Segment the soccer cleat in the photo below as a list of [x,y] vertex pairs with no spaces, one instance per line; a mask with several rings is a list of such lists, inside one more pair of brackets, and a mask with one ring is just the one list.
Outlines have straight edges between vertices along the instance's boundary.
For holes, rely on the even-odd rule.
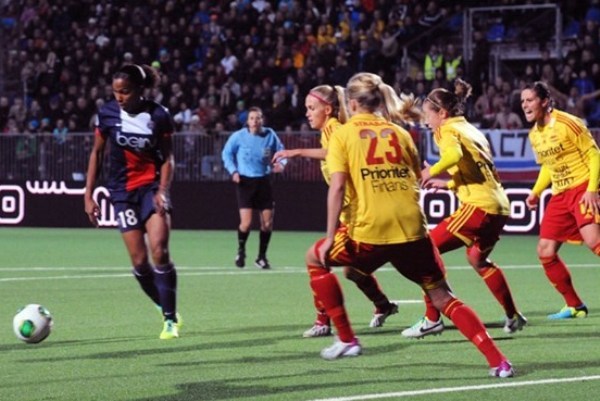
[[[176,321],[175,324],[179,330],[180,329],[183,327],[183,319],[180,313],[178,312],[176,312],[177,323]],[[162,312],[162,307],[159,305],[155,305],[155,306],[161,317],[162,318],[164,319],[164,316]]]
[[255,266],[262,269],[269,269],[271,268],[269,263],[266,257],[261,257],[259,256],[255,261]]
[[323,359],[329,360],[333,360],[342,357],[354,357],[360,355],[362,352],[362,348],[357,338],[354,338],[351,342],[347,343],[341,341],[336,337],[334,342],[332,346],[323,349],[320,354]]
[[162,340],[167,340],[177,338],[179,337],[178,328],[178,324],[176,323],[172,320],[165,320],[164,323],[163,329],[161,333],[159,338]]
[[390,301],[388,310],[383,313],[377,313],[378,309],[374,314],[372,319],[370,322],[369,327],[374,328],[378,327],[382,327],[387,318],[392,315],[398,313],[398,304]]
[[235,259],[235,265],[239,268],[243,268],[245,265],[245,252],[242,250],[238,250],[238,252]]
[[306,338],[321,337],[328,336],[332,334],[330,325],[314,324],[311,328],[305,331],[304,330],[303,337]]
[[440,335],[444,328],[444,324],[442,318],[435,322],[431,321],[426,317],[422,317],[421,319],[412,326],[402,331],[401,334],[403,337],[410,338],[420,339],[428,335]]
[[182,328],[183,326],[183,321],[182,317],[178,311],[176,314],[177,322],[175,322],[175,324],[178,330]]
[[515,373],[511,363],[506,360],[501,362],[499,366],[490,368],[489,373],[490,376],[495,377],[502,378],[506,378],[513,377]]
[[504,332],[508,334],[511,334],[516,332],[522,330],[524,326],[528,323],[527,319],[520,313],[516,312],[512,318],[506,317],[505,320],[505,324],[503,328]]
[[588,314],[588,310],[585,304],[583,304],[577,307],[573,307],[565,306],[557,313],[548,315],[548,319],[555,320],[575,318],[585,318]]

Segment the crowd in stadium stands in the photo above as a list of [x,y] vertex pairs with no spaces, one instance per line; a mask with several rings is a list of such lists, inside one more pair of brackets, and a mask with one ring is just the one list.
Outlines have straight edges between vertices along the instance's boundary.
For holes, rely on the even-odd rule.
[[[320,84],[343,85],[357,71],[377,72],[399,92],[411,92],[422,98],[433,88],[449,85],[459,75],[472,82],[476,90],[470,119],[484,128],[518,128],[524,126],[519,104],[520,87],[528,81],[543,79],[553,86],[559,107],[584,118],[592,125],[600,126],[599,0],[561,1],[566,26],[571,36],[564,59],[551,58],[549,51],[541,48],[539,57],[505,78],[488,79],[490,33],[482,27],[475,27],[473,41],[475,48],[472,71],[466,77],[462,54],[462,11],[469,1],[421,0],[236,0],[213,1],[157,0],[27,0],[20,2],[0,0],[0,21],[4,92],[0,94],[0,133],[46,132],[63,142],[68,132],[91,132],[96,109],[112,96],[110,75],[124,63],[149,64],[160,70],[162,77],[161,87],[149,95],[170,109],[179,130],[192,129],[208,133],[218,130],[232,131],[241,127],[250,106],[262,107],[269,126],[279,130],[304,130],[304,98],[308,89]],[[407,71],[401,66],[402,46],[432,28],[441,26],[434,38],[428,38],[416,71]],[[478,1],[478,5],[519,5],[524,1]]]

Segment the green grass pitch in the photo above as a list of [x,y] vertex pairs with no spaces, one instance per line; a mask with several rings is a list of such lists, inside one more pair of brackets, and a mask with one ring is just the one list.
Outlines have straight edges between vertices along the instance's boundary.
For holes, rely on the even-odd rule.
[[[172,231],[170,249],[179,272],[179,309],[185,319],[180,340],[164,341],[157,339],[162,326],[160,317],[132,277],[125,249],[117,229],[48,229],[0,228],[0,401],[78,400],[140,400],[159,401],[204,400],[352,400],[368,399],[445,401],[468,400],[594,400],[600,391],[600,273],[597,257],[584,247],[565,245],[560,253],[571,269],[576,287],[590,309],[589,318],[566,321],[548,321],[546,315],[560,310],[563,301],[548,282],[535,256],[536,237],[504,236],[492,256],[504,270],[519,308],[531,323],[521,332],[509,337],[502,332],[503,311],[477,275],[466,264],[463,250],[444,255],[451,284],[457,295],[478,312],[500,347],[516,366],[517,377],[505,381],[488,377],[484,357],[451,326],[440,336],[419,341],[403,339],[399,333],[423,314],[420,289],[386,266],[376,273],[381,285],[391,299],[401,301],[400,312],[379,329],[368,329],[373,307],[351,283],[340,277],[350,318],[364,348],[363,356],[334,361],[323,361],[318,354],[333,338],[303,339],[300,334],[311,325],[314,318],[311,294],[303,262],[304,252],[321,233],[274,232],[270,249],[271,271],[262,271],[251,265],[239,270],[232,265],[236,247],[235,231]],[[28,345],[17,340],[12,331],[12,318],[18,307],[28,303],[42,303],[52,312],[56,323],[50,337],[38,345]],[[254,262],[258,234],[254,230],[248,244],[248,262]]]

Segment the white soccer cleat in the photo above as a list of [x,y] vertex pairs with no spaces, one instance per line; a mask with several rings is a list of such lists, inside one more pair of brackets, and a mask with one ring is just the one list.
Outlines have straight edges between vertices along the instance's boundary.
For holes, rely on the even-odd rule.
[[382,327],[387,318],[392,315],[398,313],[398,304],[394,302],[390,302],[390,306],[388,310],[384,313],[374,313],[372,320],[370,322],[369,327],[373,328]]
[[508,334],[512,334],[523,329],[523,328],[528,322],[527,320],[521,313],[517,312],[512,318],[506,317],[505,320],[505,324],[503,328],[503,331]]
[[440,335],[444,329],[444,324],[442,318],[435,322],[431,321],[426,317],[422,317],[419,321],[412,326],[402,331],[401,334],[403,337],[410,338],[420,339],[428,335]]
[[327,325],[318,324],[314,324],[312,327],[304,332],[303,335],[304,338],[323,337],[328,336],[332,334],[331,329],[331,327]]
[[511,363],[510,362],[505,360],[501,362],[500,366],[490,368],[489,373],[490,376],[495,377],[502,378],[506,378],[513,377],[515,373],[514,368],[513,368]]
[[320,354],[323,359],[329,360],[333,360],[342,357],[354,357],[360,355],[362,352],[362,348],[357,338],[355,338],[350,342],[341,342],[337,336],[332,346],[323,349]]

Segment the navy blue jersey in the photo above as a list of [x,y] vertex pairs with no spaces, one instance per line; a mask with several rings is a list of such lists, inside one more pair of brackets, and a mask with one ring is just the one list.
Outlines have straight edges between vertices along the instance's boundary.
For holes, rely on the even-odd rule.
[[96,135],[101,135],[109,141],[109,153],[110,167],[107,187],[111,193],[129,191],[154,182],[158,182],[160,173],[160,167],[167,156],[162,154],[161,149],[166,148],[171,149],[171,136],[174,131],[172,120],[167,109],[155,102],[147,100],[143,101],[142,111],[137,114],[130,114],[120,108],[117,102],[114,100],[107,103],[99,110],[96,123]]

